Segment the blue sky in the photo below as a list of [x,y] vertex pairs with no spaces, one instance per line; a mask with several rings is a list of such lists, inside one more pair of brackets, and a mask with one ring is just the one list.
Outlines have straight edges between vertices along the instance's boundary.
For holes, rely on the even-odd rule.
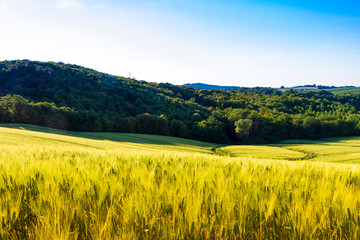
[[48,61],[59,61],[81,65],[112,74],[133,77],[140,80],[178,84],[193,82],[200,82],[212,84],[244,86],[292,86],[308,84],[329,85],[360,85],[360,1],[349,0],[337,1],[289,1],[281,0],[273,1],[255,0],[251,1],[215,0],[70,0],[0,0],[0,60],[25,59]]

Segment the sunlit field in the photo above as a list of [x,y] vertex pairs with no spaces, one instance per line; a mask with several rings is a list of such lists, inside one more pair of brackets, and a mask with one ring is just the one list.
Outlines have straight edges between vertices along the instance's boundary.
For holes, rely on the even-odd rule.
[[243,145],[241,146],[229,146],[223,147],[218,150],[220,154],[221,153],[226,154],[233,157],[239,157],[252,158],[263,159],[294,160],[303,159],[306,155],[302,152],[291,150],[284,148],[275,146],[253,145]]
[[[260,146],[226,146],[168,137],[132,134],[96,133],[73,133],[26,125],[0,125],[0,218],[1,224],[0,239],[358,239],[360,231],[360,165],[322,162],[315,161],[358,162],[360,157],[357,153],[360,143],[360,138],[331,139],[326,142],[288,141],[276,145]],[[219,151],[227,156],[215,155]]]
[[284,148],[291,150],[305,153],[310,161],[334,162],[343,163],[360,163],[360,137],[350,137],[346,138],[341,138],[325,139],[317,141],[296,140],[286,141],[282,141],[280,145]]
[[348,137],[346,138],[333,138],[318,140],[290,140],[282,141],[278,144],[260,145],[248,145],[228,146],[217,148],[218,152],[227,155],[234,157],[242,157],[260,159],[296,160],[303,160],[323,162],[352,163],[360,163],[360,137]]

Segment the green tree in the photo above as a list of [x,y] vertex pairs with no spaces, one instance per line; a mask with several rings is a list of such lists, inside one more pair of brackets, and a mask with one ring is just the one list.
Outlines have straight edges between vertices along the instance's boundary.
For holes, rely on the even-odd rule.
[[249,136],[250,135],[250,131],[252,127],[253,123],[254,122],[250,119],[240,119],[236,121],[234,125],[235,125],[235,131],[238,137],[241,138],[245,138]]

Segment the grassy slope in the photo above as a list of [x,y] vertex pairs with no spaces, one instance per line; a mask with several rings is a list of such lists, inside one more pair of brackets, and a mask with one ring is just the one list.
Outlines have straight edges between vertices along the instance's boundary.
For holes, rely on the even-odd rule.
[[[165,136],[138,134],[112,133],[98,133],[90,132],[82,133],[65,131],[23,124],[0,124],[0,144],[11,145],[15,146],[20,144],[26,146],[40,145],[50,147],[75,148],[85,148],[104,150],[122,150],[165,151],[188,152],[213,154],[213,149],[216,148],[216,152],[221,155],[227,155],[233,157],[241,157],[257,159],[280,160],[305,160],[331,162],[352,163],[360,163],[360,137],[336,138],[316,141],[312,140],[291,140],[283,141],[278,144],[264,145],[236,145],[228,146]],[[19,141],[20,138],[24,140]]]
[[[130,134],[74,133],[23,125],[2,125],[0,135],[0,239],[358,239],[360,235],[360,165],[323,163],[304,161],[288,162],[224,157],[206,154],[216,145],[167,137]],[[359,139],[334,139],[328,145],[322,142],[292,142],[291,148],[298,148],[321,152],[332,150],[334,154],[350,142],[355,150],[360,143]],[[240,153],[245,149],[259,158],[276,150],[274,159],[283,154],[294,157],[298,153],[289,149],[289,141],[277,146],[266,146],[267,150],[260,146],[231,146],[224,149]]]
[[[206,153],[213,154],[212,148],[217,147],[222,145],[165,136],[138,134],[114,133],[78,132],[71,132],[36,126],[23,124],[0,124],[0,144],[6,144],[28,146],[34,145],[70,147],[108,150],[112,149],[121,150],[127,150],[131,149],[136,150],[157,151],[164,150],[168,151],[191,152]],[[18,140],[22,138],[22,142]]]

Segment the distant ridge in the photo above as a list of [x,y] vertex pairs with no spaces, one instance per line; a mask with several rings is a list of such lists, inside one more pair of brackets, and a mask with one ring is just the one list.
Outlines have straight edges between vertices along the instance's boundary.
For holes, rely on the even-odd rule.
[[233,90],[240,92],[247,91],[245,90],[250,90],[255,92],[259,92],[259,90],[266,90],[264,91],[273,90],[278,90],[283,92],[291,89],[292,90],[299,92],[314,91],[326,90],[332,92],[336,94],[357,93],[360,91],[360,87],[350,86],[327,86],[312,84],[314,85],[305,85],[289,87],[285,87],[283,86],[279,88],[267,87],[249,87],[229,86],[213,85],[201,83],[187,83],[182,86],[186,86],[198,89],[205,90],[222,90],[226,91]]
[[184,84],[184,86],[187,86],[198,89],[213,90],[215,89],[220,90],[226,90],[224,91],[233,90],[237,90],[242,88],[243,87],[235,86],[228,86],[212,85],[201,83],[186,83],[188,84]]

